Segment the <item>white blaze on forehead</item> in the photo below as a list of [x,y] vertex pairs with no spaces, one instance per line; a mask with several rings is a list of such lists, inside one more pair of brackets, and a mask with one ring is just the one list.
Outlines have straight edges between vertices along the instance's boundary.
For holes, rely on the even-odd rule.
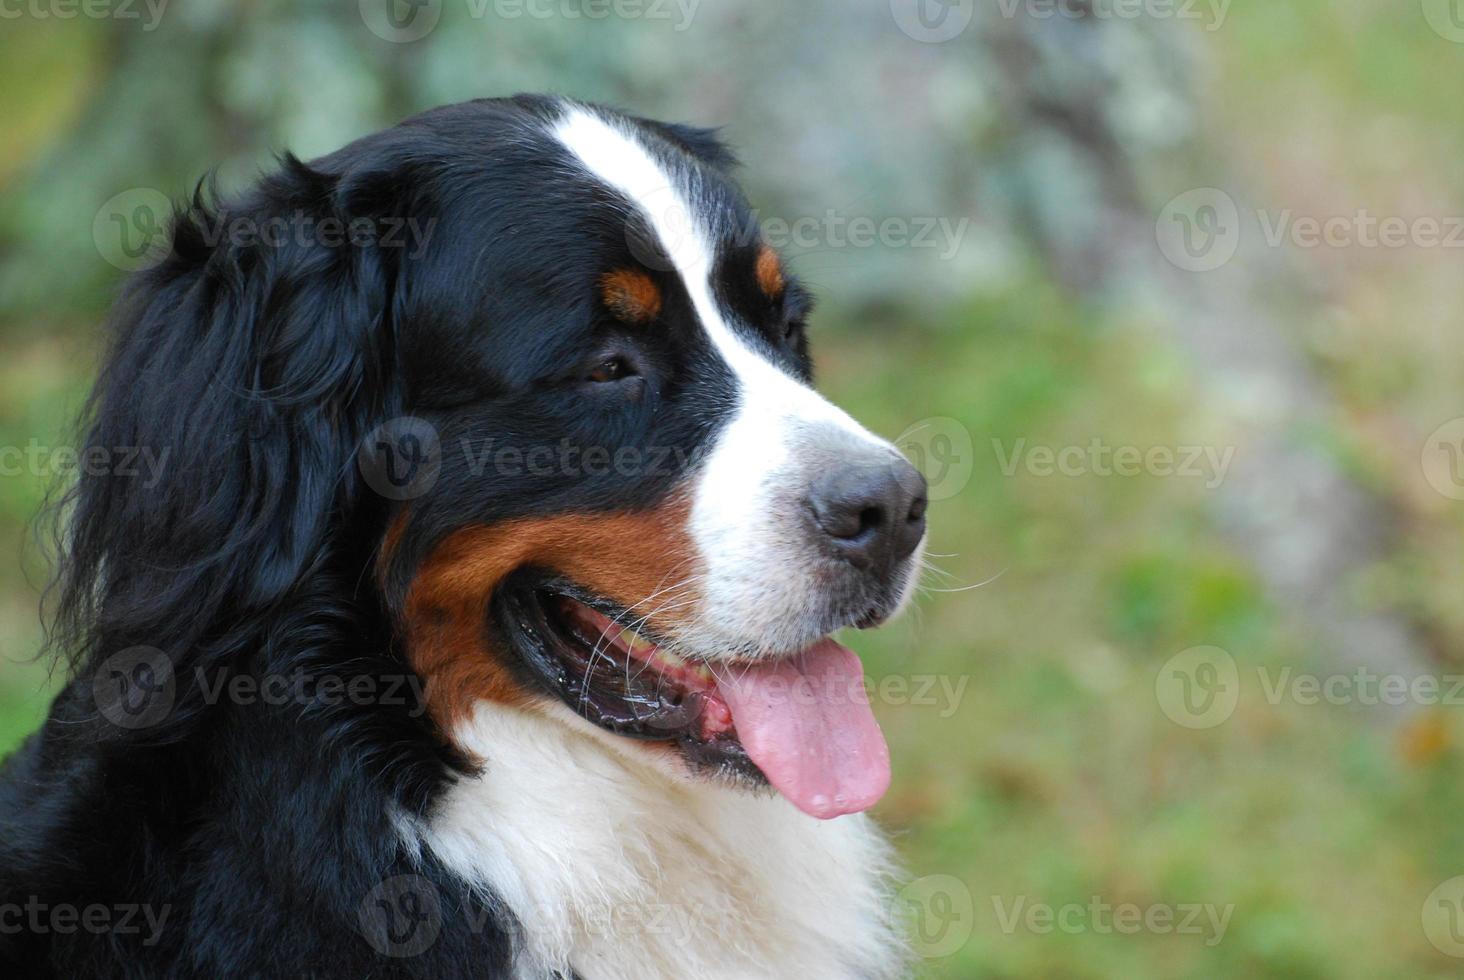
[[635,136],[589,110],[575,107],[555,126],[554,134],[592,174],[622,194],[641,212],[684,283],[700,321],[720,353],[742,383],[745,402],[765,395],[772,396],[772,404],[765,407],[809,421],[828,421],[859,434],[870,435],[841,410],[754,351],[730,329],[712,292],[711,278],[715,248],[710,239],[709,223],[686,193],[687,180],[681,180],[673,170],[653,156]]
[[649,151],[629,127],[575,105],[553,126],[553,134],[593,176],[620,193],[642,215],[685,286],[698,320],[738,382],[737,411],[717,438],[693,491],[692,532],[707,567],[705,587],[712,630],[743,640],[753,622],[797,619],[813,595],[802,595],[795,582],[808,563],[789,519],[789,495],[803,496],[795,485],[808,476],[799,469],[798,449],[815,449],[838,431],[877,450],[895,450],[805,384],[768,360],[733,330],[713,291],[715,217],[688,192],[697,183],[692,172],[681,172]]

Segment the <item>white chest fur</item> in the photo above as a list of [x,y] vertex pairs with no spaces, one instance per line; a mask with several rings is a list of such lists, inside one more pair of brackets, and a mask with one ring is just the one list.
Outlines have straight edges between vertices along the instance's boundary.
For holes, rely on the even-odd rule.
[[685,781],[657,768],[643,748],[592,729],[565,711],[561,717],[484,704],[455,738],[488,762],[482,777],[459,782],[420,837],[449,868],[504,900],[526,929],[517,971],[523,980],[541,980],[570,967],[585,980],[644,980],[694,977],[716,980],[786,977],[802,980],[881,980],[902,975],[904,952],[887,916],[888,847],[871,821],[861,815],[822,822],[802,814],[780,797]]

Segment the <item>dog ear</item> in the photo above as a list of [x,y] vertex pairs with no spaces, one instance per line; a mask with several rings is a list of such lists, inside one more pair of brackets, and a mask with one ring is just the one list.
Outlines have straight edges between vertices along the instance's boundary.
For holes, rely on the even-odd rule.
[[730,172],[738,166],[736,155],[721,141],[718,128],[706,128],[676,123],[662,123],[644,119],[646,124],[660,131],[664,137],[702,161],[725,172]]
[[[85,412],[80,479],[60,504],[69,519],[59,542],[55,636],[81,666],[121,649],[143,644],[164,651],[175,672],[197,661],[230,657],[262,639],[258,633],[299,585],[328,564],[327,543],[364,497],[354,452],[373,424],[400,412],[393,387],[395,306],[403,260],[378,239],[387,185],[375,175],[347,179],[285,157],[280,170],[238,201],[212,208],[201,191],[173,217],[171,251],[159,265],[132,278],[113,312],[107,356]],[[104,465],[131,456],[134,466]]]

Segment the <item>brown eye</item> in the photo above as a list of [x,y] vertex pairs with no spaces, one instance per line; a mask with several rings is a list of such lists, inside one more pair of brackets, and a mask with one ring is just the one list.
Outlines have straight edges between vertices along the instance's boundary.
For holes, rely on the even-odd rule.
[[632,370],[624,359],[617,357],[613,357],[601,362],[585,376],[585,380],[594,383],[607,383],[620,380],[633,374]]
[[803,330],[805,326],[804,320],[800,317],[794,317],[789,320],[784,327],[783,337],[785,341],[792,342]]

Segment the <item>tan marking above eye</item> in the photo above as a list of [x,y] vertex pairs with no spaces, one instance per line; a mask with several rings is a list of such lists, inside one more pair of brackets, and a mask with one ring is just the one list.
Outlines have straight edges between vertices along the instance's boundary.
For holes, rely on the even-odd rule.
[[603,302],[617,318],[630,323],[645,323],[659,315],[663,303],[660,289],[647,273],[639,270],[626,268],[609,272],[601,277],[600,284]]
[[785,283],[780,260],[776,252],[768,245],[762,244],[759,249],[755,264],[755,272],[758,285],[763,292],[771,298],[775,298],[782,293]]

